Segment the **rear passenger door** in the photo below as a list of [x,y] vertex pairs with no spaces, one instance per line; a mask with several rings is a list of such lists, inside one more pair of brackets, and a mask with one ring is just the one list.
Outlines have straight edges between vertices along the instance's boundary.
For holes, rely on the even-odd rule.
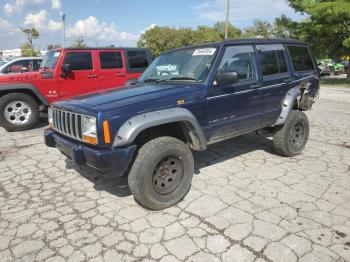
[[110,51],[99,51],[98,58],[99,56],[99,68],[100,70],[99,75],[100,89],[106,89],[111,88],[120,87],[124,85],[126,81],[126,75],[124,63],[123,58],[122,51],[116,50]]
[[239,82],[230,84],[218,85],[214,82],[208,93],[208,126],[206,132],[209,136],[210,142],[214,142],[237,134],[259,129],[261,124],[260,119],[262,112],[262,102],[260,96],[259,83],[257,75],[255,53],[252,45],[235,45],[235,46],[226,46],[222,60],[218,69],[217,74],[225,72],[236,72],[239,77]]
[[267,44],[265,45],[257,45],[256,47],[258,51],[260,63],[260,68],[262,80],[261,94],[263,103],[263,126],[271,125],[275,123],[281,111],[282,102],[287,92],[292,86],[291,72],[286,59],[287,55],[285,48],[283,44]]

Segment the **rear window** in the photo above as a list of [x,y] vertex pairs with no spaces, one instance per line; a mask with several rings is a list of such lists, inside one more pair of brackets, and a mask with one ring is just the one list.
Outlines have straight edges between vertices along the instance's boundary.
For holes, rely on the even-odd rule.
[[307,71],[314,70],[313,62],[312,61],[308,48],[304,46],[287,46],[290,54],[293,65],[295,71]]
[[120,52],[101,52],[100,54],[100,58],[101,68],[104,69],[112,69],[123,68],[123,66],[122,57]]
[[70,64],[72,70],[89,70],[93,68],[91,52],[69,52],[71,53],[67,53],[64,62],[64,64]]
[[128,62],[129,68],[133,69],[146,68],[148,67],[148,60],[147,53],[144,51],[127,51]]

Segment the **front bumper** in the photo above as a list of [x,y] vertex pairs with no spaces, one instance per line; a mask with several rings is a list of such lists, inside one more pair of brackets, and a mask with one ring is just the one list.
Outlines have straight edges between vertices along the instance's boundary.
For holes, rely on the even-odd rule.
[[111,172],[112,170],[114,176],[118,177],[124,175],[129,166],[135,152],[136,147],[135,145],[123,148],[109,149],[95,149],[71,140],[58,134],[51,129],[46,129],[44,132],[44,138],[45,144],[49,147],[53,147],[57,148],[65,155],[72,160],[75,164],[80,165],[85,165],[97,170],[104,172]]

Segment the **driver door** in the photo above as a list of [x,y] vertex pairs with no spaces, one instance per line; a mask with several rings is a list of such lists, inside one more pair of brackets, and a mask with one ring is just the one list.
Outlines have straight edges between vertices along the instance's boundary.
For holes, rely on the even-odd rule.
[[229,137],[259,129],[261,127],[262,111],[262,102],[259,87],[260,87],[258,78],[256,62],[256,56],[252,45],[236,45],[234,46],[226,46],[222,60],[218,69],[217,74],[232,72],[238,73],[239,82],[220,85],[216,80],[209,91],[207,100],[208,131],[210,143],[222,140]]
[[70,72],[64,72],[64,74],[59,76],[59,90],[61,98],[67,98],[99,90],[99,81],[98,77],[97,68],[94,67],[93,58],[94,53],[90,51],[80,51],[76,50],[78,51],[66,52],[63,64],[70,64],[71,70]]

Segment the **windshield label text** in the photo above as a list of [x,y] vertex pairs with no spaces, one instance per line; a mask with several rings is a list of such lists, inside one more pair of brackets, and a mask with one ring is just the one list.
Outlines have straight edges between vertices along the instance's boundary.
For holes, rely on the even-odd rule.
[[193,56],[210,56],[214,55],[214,54],[216,50],[216,48],[203,48],[201,49],[196,49],[192,55]]

